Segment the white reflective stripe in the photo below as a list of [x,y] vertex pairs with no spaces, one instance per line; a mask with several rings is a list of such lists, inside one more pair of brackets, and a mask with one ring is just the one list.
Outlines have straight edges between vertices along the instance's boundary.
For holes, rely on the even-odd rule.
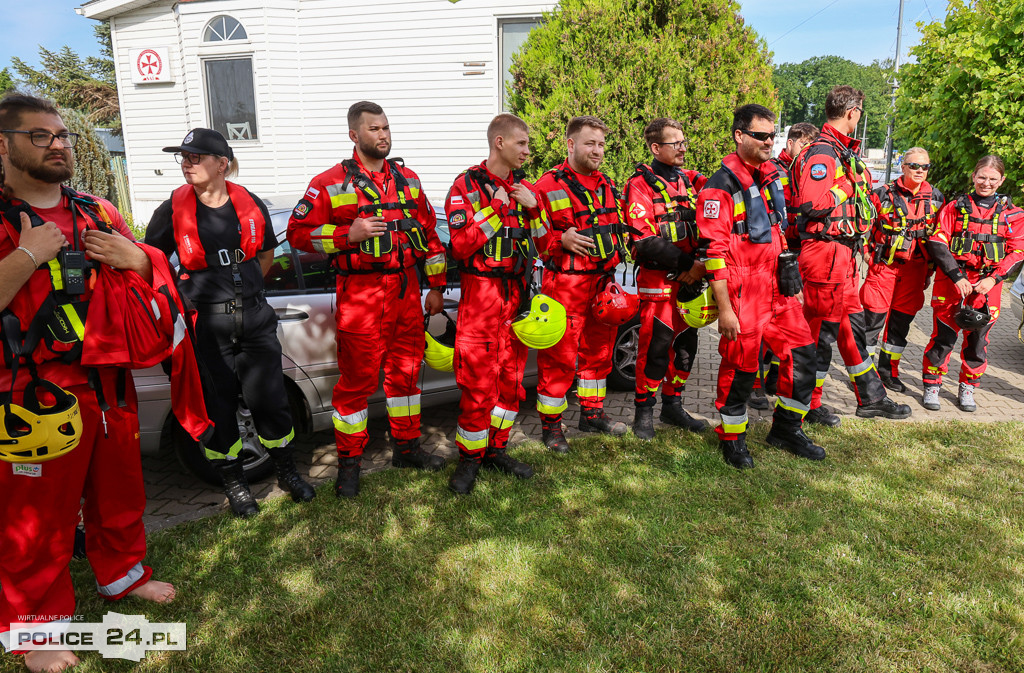
[[[0,633],[0,645],[5,651],[10,652],[14,649],[19,649],[16,640],[13,648],[12,646],[12,633],[30,631],[34,633],[46,632],[50,640],[60,640],[60,636],[68,631],[71,623],[70,619],[61,619],[53,621],[34,623],[16,622],[8,625],[12,630]],[[14,628],[18,624],[24,623],[28,625],[22,629]]]
[[368,414],[368,408],[342,417],[336,410],[333,415],[333,423],[335,430],[344,434],[354,434],[362,432],[366,429]]
[[335,196],[345,194],[352,194],[356,190],[353,182],[349,181],[347,185],[339,184],[332,184],[326,186],[327,193],[331,196]]
[[468,431],[457,425],[456,438],[466,449],[472,450],[486,448],[489,435],[489,429],[485,429],[481,431]]
[[748,418],[747,414],[737,416],[733,416],[720,413],[721,421],[726,424],[737,425],[748,422]]
[[806,414],[809,410],[809,405],[802,404],[794,399],[780,396],[777,396],[776,405],[792,411],[798,412],[802,415]]
[[418,394],[411,396],[403,396],[386,398],[386,404],[387,412],[389,417],[406,417],[420,414],[420,402],[421,396]]
[[581,396],[592,397],[603,397],[606,393],[606,379],[595,380],[579,379],[577,390],[577,394]]
[[494,237],[498,231],[502,228],[500,222],[496,226],[490,218],[480,224],[480,228],[484,233],[486,238],[490,239]]
[[547,396],[538,393],[537,398],[537,409],[543,413],[559,413],[567,408],[567,402],[565,397],[557,398]]
[[177,348],[177,347],[185,337],[187,329],[183,316],[179,315],[175,321],[173,339],[173,348]]
[[411,189],[415,189],[417,190],[421,189],[421,181],[417,179],[411,178],[407,178],[407,182]]
[[857,365],[847,367],[847,371],[851,377],[857,377],[873,369],[874,369],[874,362],[869,358]]
[[367,420],[368,416],[368,409],[363,409],[361,411],[346,415],[341,415],[337,412],[333,413],[334,418],[348,424],[355,424]]
[[638,294],[659,295],[663,294],[667,295],[671,293],[671,288],[652,288],[638,287]]
[[151,298],[151,305],[154,316],[157,321],[161,320],[162,314],[158,304],[155,299],[156,298]]
[[440,265],[444,265],[446,261],[444,252],[427,258],[425,262],[426,266]]
[[816,374],[816,386],[821,387],[826,379],[828,372],[826,371],[817,371]]
[[100,586],[97,581],[97,590],[101,595],[108,596],[116,596],[126,591],[143,577],[145,572],[141,562],[138,562],[121,578],[107,585]]
[[495,406],[491,413],[491,425],[500,429],[504,429],[511,426],[514,422],[518,412],[512,410],[508,410],[498,406]]
[[899,359],[899,357],[905,350],[906,346],[899,346],[889,343],[882,343],[881,350],[886,353],[893,357],[893,359]]

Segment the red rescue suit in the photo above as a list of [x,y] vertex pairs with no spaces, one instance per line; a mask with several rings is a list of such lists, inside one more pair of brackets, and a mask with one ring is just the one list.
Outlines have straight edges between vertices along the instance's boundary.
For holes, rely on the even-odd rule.
[[465,171],[456,179],[449,192],[445,207],[449,222],[452,254],[459,264],[461,288],[454,360],[455,375],[461,394],[456,443],[463,458],[479,462],[487,448],[505,450],[520,403],[526,397],[522,382],[528,350],[513,333],[511,325],[518,312],[531,277],[534,255],[531,238],[545,236],[547,217],[542,207],[525,208],[509,197],[508,204],[491,196],[501,188],[509,195],[516,183],[534,189],[517,170],[504,179],[491,173],[484,162]]
[[769,161],[757,169],[743,162],[735,152],[723,158],[722,168],[713,175],[697,198],[697,221],[701,238],[709,240],[707,268],[712,280],[726,280],[731,305],[739,320],[740,332],[735,340],[720,339],[719,352],[722,356],[718,377],[716,405],[722,420],[716,431],[722,440],[734,440],[747,430],[747,402],[753,389],[762,341],[774,352],[780,362],[775,421],[799,428],[808,410],[814,386],[814,351],[813,340],[797,299],[780,294],[778,282],[778,257],[787,248],[781,224],[785,215],[783,189],[774,166]]
[[987,294],[970,293],[965,302],[972,307],[990,306],[991,322],[981,330],[965,332],[961,354],[962,363],[959,381],[976,387],[987,366],[988,334],[999,314],[1002,282],[1024,262],[1024,210],[1009,204],[1007,196],[983,198],[966,194],[955,201],[946,204],[939,213],[939,230],[927,240],[928,250],[941,272],[936,274],[932,300],[934,326],[923,360],[923,383],[927,386],[941,385],[943,375],[948,371],[948,362],[960,330],[954,318],[961,305],[961,297],[954,283],[964,278],[973,284],[988,276],[997,282]]
[[[9,624],[22,621],[57,630],[75,611],[75,599],[69,568],[80,510],[84,512],[89,562],[95,575],[99,594],[111,600],[120,598],[149,580],[153,570],[142,564],[147,549],[142,518],[145,502],[140,452],[136,394],[129,372],[111,366],[89,370],[80,364],[81,340],[65,344],[45,337],[31,354],[40,377],[57,384],[77,397],[83,423],[81,441],[70,453],[37,465],[0,464],[0,645],[10,651]],[[134,239],[122,217],[110,202],[65,189],[61,202],[53,208],[29,209],[43,221],[54,221],[67,239],[80,250],[79,235],[103,222],[122,235]],[[67,298],[54,288],[62,274],[57,262],[41,267],[22,286],[3,313],[25,332],[43,305],[53,297]],[[5,355],[0,372],[0,391],[14,390],[14,400],[18,403],[31,376],[26,362],[22,361],[12,386],[12,363]],[[0,259],[17,253],[20,225],[4,214],[0,219]],[[0,211],[11,213],[10,207],[29,207],[0,201]],[[89,279],[82,300],[91,300],[94,291]],[[3,340],[11,336],[5,327]]]
[[[333,394],[335,436],[340,458],[361,456],[367,442],[368,397],[376,391],[383,362],[386,402],[392,438],[400,443],[420,438],[420,392],[418,381],[424,351],[423,316],[416,265],[421,262],[429,286],[438,289],[445,288],[446,254],[435,232],[436,220],[415,173],[394,159],[385,162],[382,172],[369,172],[354,153],[353,157],[316,176],[290,216],[287,237],[292,246],[304,251],[328,253],[337,272],[337,340],[340,377]],[[388,231],[381,237],[354,244],[347,239],[353,220],[374,215],[382,216],[388,223]]]
[[885,331],[878,358],[878,368],[883,375],[898,377],[899,362],[907,345],[907,337],[914,316],[925,304],[925,291],[933,270],[924,245],[925,240],[937,229],[938,213],[944,202],[944,195],[925,181],[912,193],[901,178],[875,191],[879,215],[872,228],[869,241],[871,260],[865,282],[860,291],[866,332],[866,346],[870,353],[875,350],[883,324]]
[[[599,171],[586,175],[578,174],[566,162],[542,175],[536,186],[551,221],[551,231],[540,240],[541,255],[545,262],[542,292],[564,305],[567,316],[567,330],[559,343],[538,353],[538,371],[539,375],[537,408],[542,417],[553,423],[568,406],[565,395],[578,374],[577,396],[582,408],[601,409],[606,393],[606,379],[612,367],[611,356],[617,327],[597,321],[591,314],[591,306],[595,297],[604,287],[622,259],[622,227],[620,199],[611,180]],[[562,233],[575,226],[578,233],[594,239],[596,248],[592,253],[579,255],[567,252],[561,246]]]
[[838,340],[839,350],[855,389],[858,405],[870,404],[885,398],[885,392],[872,359],[865,346],[865,328],[859,294],[860,277],[855,255],[871,225],[874,208],[870,200],[871,175],[857,155],[861,142],[844,135],[826,123],[818,139],[803,149],[793,165],[792,182],[797,191],[792,200],[800,204],[796,222],[801,242],[799,262],[803,283],[804,313],[817,345],[816,385],[811,404],[812,409],[821,406],[821,391],[832,359],[832,344]]
[[697,348],[697,330],[688,327],[674,304],[679,285],[675,279],[678,273],[688,271],[698,256],[698,243],[695,206],[697,193],[708,180],[700,173],[656,163],[654,167],[638,163],[636,172],[625,184],[625,218],[634,259],[638,267],[637,288],[640,301],[640,324],[636,371],[635,402],[637,406],[653,406],[660,386],[663,397],[679,397],[691,371]]

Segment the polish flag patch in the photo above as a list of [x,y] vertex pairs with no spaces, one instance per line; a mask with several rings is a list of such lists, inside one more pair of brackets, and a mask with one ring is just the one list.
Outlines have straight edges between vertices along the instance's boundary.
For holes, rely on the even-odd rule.
[[718,219],[720,212],[720,201],[716,200],[708,200],[704,202],[703,216],[708,219]]
[[452,205],[464,205],[464,200],[463,196],[459,195],[452,195],[450,201]]
[[315,200],[318,196],[321,190],[311,187],[309,187],[304,195],[311,200]]

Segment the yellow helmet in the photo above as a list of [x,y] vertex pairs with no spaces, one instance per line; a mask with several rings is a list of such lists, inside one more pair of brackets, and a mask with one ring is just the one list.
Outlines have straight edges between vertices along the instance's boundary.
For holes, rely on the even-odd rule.
[[688,296],[681,291],[676,299],[677,309],[688,326],[695,328],[700,328],[713,324],[719,317],[718,307],[710,287],[708,287],[695,296]]
[[567,325],[567,319],[564,307],[558,302],[545,294],[538,294],[531,299],[530,309],[519,314],[512,324],[513,331],[522,343],[528,347],[536,349],[545,349],[555,345],[560,341],[565,333]]
[[436,370],[447,372],[454,372],[454,352],[456,329],[456,324],[445,311],[441,313],[447,321],[444,334],[439,337],[435,337],[429,333],[428,328],[430,316],[426,315],[424,319],[425,339],[426,341],[424,359],[427,365]]
[[[82,432],[82,419],[76,396],[48,381],[36,379],[26,388],[22,407],[7,401],[0,405],[0,460],[11,463],[40,463],[54,459],[69,452],[79,444]],[[39,387],[48,392],[57,400],[52,406],[44,406],[37,397]]]

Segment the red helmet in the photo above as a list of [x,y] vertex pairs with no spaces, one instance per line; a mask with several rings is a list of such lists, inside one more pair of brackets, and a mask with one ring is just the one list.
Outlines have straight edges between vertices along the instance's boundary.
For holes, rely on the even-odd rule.
[[621,325],[632,319],[638,311],[639,302],[636,295],[628,294],[618,282],[610,282],[604,289],[596,295],[591,307],[592,315],[601,322],[611,325]]

